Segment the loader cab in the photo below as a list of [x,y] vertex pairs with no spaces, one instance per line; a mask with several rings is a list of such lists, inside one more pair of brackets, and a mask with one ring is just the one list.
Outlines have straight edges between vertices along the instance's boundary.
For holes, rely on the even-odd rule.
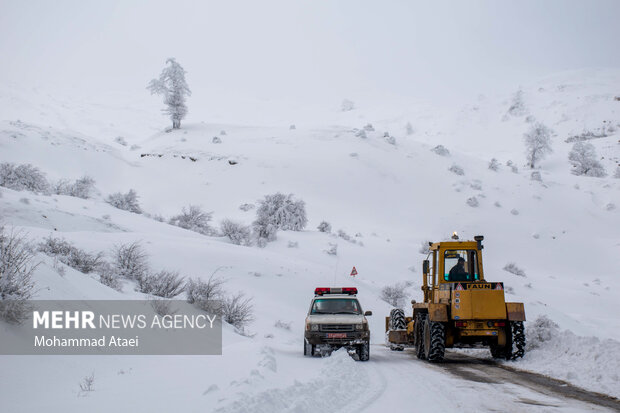
[[[425,302],[433,301],[433,290],[442,288],[443,284],[452,284],[456,282],[467,282],[484,281],[484,277],[482,259],[482,236],[476,236],[474,241],[462,241],[458,240],[433,243],[429,243],[429,254],[423,268],[424,277],[422,289],[424,293]],[[461,277],[450,277],[450,271],[458,262],[460,257],[465,261],[463,267],[466,276],[461,273]]]

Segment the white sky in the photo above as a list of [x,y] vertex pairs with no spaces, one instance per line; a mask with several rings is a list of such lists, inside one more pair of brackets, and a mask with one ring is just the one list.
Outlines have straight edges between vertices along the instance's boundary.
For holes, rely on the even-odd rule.
[[491,92],[499,88],[515,88],[520,84],[555,72],[590,67],[620,67],[619,38],[620,1],[456,1],[452,2],[376,1],[237,1],[233,0],[188,2],[180,1],[58,1],[0,0],[0,81],[23,85],[42,85],[71,86],[86,91],[143,91],[148,81],[158,75],[167,57],[175,56],[188,72],[188,81],[195,95],[218,97],[226,94],[264,98],[318,99],[352,97],[360,95],[397,95],[427,98]]

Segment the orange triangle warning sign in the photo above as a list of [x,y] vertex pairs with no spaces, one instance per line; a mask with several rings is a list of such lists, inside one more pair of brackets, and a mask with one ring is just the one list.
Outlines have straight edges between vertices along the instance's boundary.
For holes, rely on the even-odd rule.
[[463,285],[462,287],[461,283],[458,283],[455,289],[455,290],[460,291],[464,290]]
[[502,284],[501,283],[497,283],[495,289],[496,290],[503,290]]
[[350,276],[356,276],[358,273],[355,267],[355,265],[352,269],[351,274],[350,272]]

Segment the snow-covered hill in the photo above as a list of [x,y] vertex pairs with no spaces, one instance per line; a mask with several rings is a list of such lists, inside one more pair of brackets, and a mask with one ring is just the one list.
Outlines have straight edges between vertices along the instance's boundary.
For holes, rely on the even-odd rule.
[[[365,309],[371,309],[372,343],[382,343],[384,319],[391,307],[379,298],[382,287],[410,280],[409,296],[420,300],[422,242],[443,239],[456,230],[464,238],[485,234],[485,278],[505,282],[508,300],[524,302],[529,321],[543,314],[574,334],[620,341],[620,297],[615,285],[620,247],[620,180],[613,177],[620,159],[620,82],[620,71],[567,72],[521,88],[522,109],[508,113],[515,96],[481,96],[466,104],[455,102],[445,105],[370,100],[357,102],[355,111],[341,112],[337,105],[306,107],[271,102],[191,108],[191,114],[181,130],[168,131],[157,106],[140,98],[112,95],[87,101],[64,98],[38,91],[7,87],[0,90],[0,162],[30,163],[45,172],[50,180],[75,179],[87,174],[96,180],[97,195],[87,200],[58,195],[39,195],[0,187],[0,217],[3,223],[23,230],[35,241],[54,233],[89,251],[109,252],[119,242],[141,241],[153,267],[177,270],[184,276],[207,278],[215,271],[227,279],[226,289],[253,296],[256,321],[247,328],[252,338],[224,329],[224,356],[199,358],[61,357],[30,358],[2,357],[3,364],[16,375],[0,375],[0,387],[12,393],[9,410],[16,412],[26,399],[28,412],[45,405],[58,391],[71,397],[80,378],[95,370],[99,390],[86,400],[72,397],[68,410],[113,408],[118,401],[150,399],[144,406],[177,407],[182,399],[191,412],[203,405],[232,412],[239,401],[278,408],[269,402],[293,391],[327,398],[339,380],[320,380],[320,369],[353,369],[340,354],[332,360],[300,360],[306,307],[316,286],[357,286]],[[304,232],[280,231],[277,240],[263,248],[232,245],[226,238],[205,236],[115,208],[103,201],[108,194],[136,189],[144,212],[169,218],[191,203],[213,212],[214,226],[227,217],[250,225],[257,210],[238,208],[275,192],[291,193],[305,201],[309,224]],[[104,299],[141,297],[128,283],[120,293],[69,267],[61,276],[53,259],[39,254],[43,263],[36,271],[37,299]],[[572,175],[567,155],[572,145],[565,140],[588,131],[599,134],[604,126],[608,136],[591,140],[609,176],[600,179]],[[542,181],[533,180],[525,162],[523,135],[535,120],[553,129],[553,153],[539,164]],[[566,372],[544,371],[584,386],[619,395],[612,376],[581,372],[578,365]],[[333,235],[315,230],[323,219],[333,224]],[[526,273],[519,277],[502,269],[513,262]],[[502,164],[497,172],[487,168],[492,157]],[[430,150],[441,144],[450,154],[442,156]],[[338,244],[336,257],[325,252],[331,244]],[[307,406],[301,396],[287,405]],[[463,168],[463,176],[448,170],[454,165]],[[2,334],[12,334],[12,327],[1,324]],[[341,228],[355,243],[336,235]],[[354,265],[360,274],[354,278],[348,275]],[[62,366],[54,383],[48,377]],[[278,320],[290,325],[290,329],[275,326]],[[27,397],[34,389],[41,397]],[[505,163],[514,162],[516,172]]]

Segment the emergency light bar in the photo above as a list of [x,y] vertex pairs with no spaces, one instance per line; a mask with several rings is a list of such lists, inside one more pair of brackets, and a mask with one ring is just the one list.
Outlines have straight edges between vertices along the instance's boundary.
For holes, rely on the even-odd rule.
[[356,295],[358,291],[356,287],[328,288],[330,287],[324,288],[326,287],[319,287],[315,289],[315,295],[322,296],[320,295],[329,294],[341,294]]

